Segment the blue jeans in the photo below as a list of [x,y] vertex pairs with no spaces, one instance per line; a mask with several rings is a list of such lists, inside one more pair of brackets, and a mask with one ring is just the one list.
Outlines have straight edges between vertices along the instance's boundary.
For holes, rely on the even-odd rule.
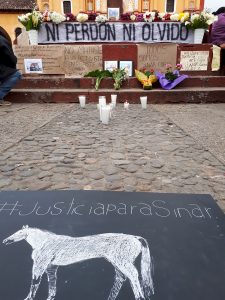
[[19,79],[21,79],[22,76],[20,72],[18,71],[16,71],[16,72],[8,77],[0,86],[0,101],[4,99],[4,98],[10,91],[12,89]]

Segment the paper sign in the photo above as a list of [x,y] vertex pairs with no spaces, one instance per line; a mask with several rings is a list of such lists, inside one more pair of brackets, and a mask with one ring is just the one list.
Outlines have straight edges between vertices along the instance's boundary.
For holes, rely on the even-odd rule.
[[209,51],[181,51],[180,56],[180,62],[182,65],[182,71],[207,71],[208,67],[209,53]]
[[65,71],[66,77],[81,77],[85,75],[87,73],[93,70],[100,69],[102,69],[102,45],[76,45],[68,46],[70,45],[66,46],[65,47]]
[[64,74],[64,46],[62,45],[40,45],[36,46],[15,46],[14,50],[16,55],[18,59],[17,68],[23,72],[21,73],[27,73],[25,72],[24,63],[24,59],[42,59],[43,67],[43,74]]
[[173,66],[177,65],[176,64],[177,58],[177,44],[167,44],[157,43],[159,44],[144,45],[146,44],[137,45],[138,49],[138,60],[137,65],[138,69],[146,68],[147,69],[153,69],[159,71],[165,71],[165,66],[166,64],[170,64]]
[[213,45],[213,52],[212,67],[212,71],[218,71],[220,68],[220,62],[221,56],[220,58],[221,52],[221,48],[215,45]]

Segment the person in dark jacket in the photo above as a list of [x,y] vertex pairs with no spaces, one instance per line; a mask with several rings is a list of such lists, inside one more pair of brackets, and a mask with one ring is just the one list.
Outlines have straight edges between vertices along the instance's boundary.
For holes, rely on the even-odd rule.
[[10,105],[11,103],[7,101],[4,101],[4,97],[8,94],[13,87],[21,77],[21,74],[16,68],[17,59],[13,52],[11,39],[10,38],[7,32],[0,25],[0,105]]
[[213,13],[214,15],[218,16],[218,21],[214,22],[212,26],[211,33],[211,42],[215,45],[219,46],[221,49],[221,71],[222,75],[225,75],[225,7],[220,7],[217,11]]

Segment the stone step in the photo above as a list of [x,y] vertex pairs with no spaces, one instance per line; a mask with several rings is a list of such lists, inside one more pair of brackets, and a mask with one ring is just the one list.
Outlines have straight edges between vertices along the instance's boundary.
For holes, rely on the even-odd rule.
[[149,103],[225,103],[225,85],[222,87],[181,87],[168,91],[161,89],[155,89],[147,91],[140,88],[124,88],[117,91],[113,89],[100,89],[99,91],[89,88],[65,88],[64,86],[60,88],[31,88],[23,89],[21,88],[13,89],[6,98],[6,100],[19,103],[25,102],[36,103],[69,103],[78,102],[78,95],[86,95],[87,99],[87,103],[98,103],[98,97],[102,95],[106,96],[108,102],[110,102],[110,94],[118,94],[118,102],[125,102],[126,100],[131,103],[140,103],[139,96],[148,96]]
[[[29,77],[24,77],[17,85],[14,89],[63,89],[69,88],[72,89],[95,89],[95,78],[66,78],[63,76],[45,76],[41,76]],[[185,80],[176,88],[195,87],[225,87],[225,76],[191,76]],[[130,77],[127,81],[123,82],[121,89],[134,88],[138,88],[142,89],[141,83],[137,81],[136,77]],[[113,80],[109,78],[101,80],[100,89],[109,88],[113,88]],[[158,82],[154,84],[154,88],[161,88]]]

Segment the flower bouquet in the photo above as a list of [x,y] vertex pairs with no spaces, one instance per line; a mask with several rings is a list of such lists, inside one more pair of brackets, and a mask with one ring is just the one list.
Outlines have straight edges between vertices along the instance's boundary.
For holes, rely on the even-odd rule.
[[107,16],[103,15],[104,14],[100,14],[95,18],[95,22],[100,23],[104,23],[108,20]]
[[53,23],[58,24],[62,23],[62,22],[66,21],[66,17],[63,15],[59,13],[54,11],[55,12],[51,12],[50,14],[50,18]]
[[65,15],[66,21],[71,22],[75,22],[76,20],[76,18],[74,14],[70,13],[66,13]]
[[153,22],[155,20],[156,12],[150,12],[148,11],[143,14],[143,18],[145,22]]
[[88,21],[96,21],[97,13],[93,11],[87,13],[88,15]]
[[174,71],[173,69],[172,71],[172,66],[169,64],[167,64],[166,67],[166,71],[164,74],[159,72],[156,73],[157,77],[159,80],[161,87],[166,90],[169,90],[175,87],[176,86],[185,79],[188,78],[188,75],[180,75],[180,73],[179,72],[182,67],[182,65],[181,64],[177,64]]
[[79,13],[76,17],[77,21],[81,23],[83,23],[87,21],[89,17],[88,14],[84,13]]
[[40,28],[42,21],[42,15],[39,11],[33,10],[32,12],[19,16],[18,17],[19,22],[26,28],[26,31],[34,30],[38,30]]
[[152,84],[156,82],[158,80],[156,75],[155,74],[154,70],[152,69],[149,71],[148,71],[144,69],[139,71],[137,70],[135,70],[135,75],[139,82],[140,81],[142,83],[143,87],[143,89],[147,90],[151,90],[152,88]]
[[117,90],[119,90],[121,86],[123,81],[124,81],[129,77],[128,70],[125,69],[127,68],[122,68],[124,69],[114,69],[112,72],[112,77],[114,80],[114,88]]
[[193,29],[191,30],[200,29],[206,29],[213,23],[217,20],[217,16],[213,15],[214,14],[209,13],[206,11],[202,11],[202,12],[198,14],[196,13],[191,15],[191,17],[187,20],[186,20],[185,24],[188,29]]

